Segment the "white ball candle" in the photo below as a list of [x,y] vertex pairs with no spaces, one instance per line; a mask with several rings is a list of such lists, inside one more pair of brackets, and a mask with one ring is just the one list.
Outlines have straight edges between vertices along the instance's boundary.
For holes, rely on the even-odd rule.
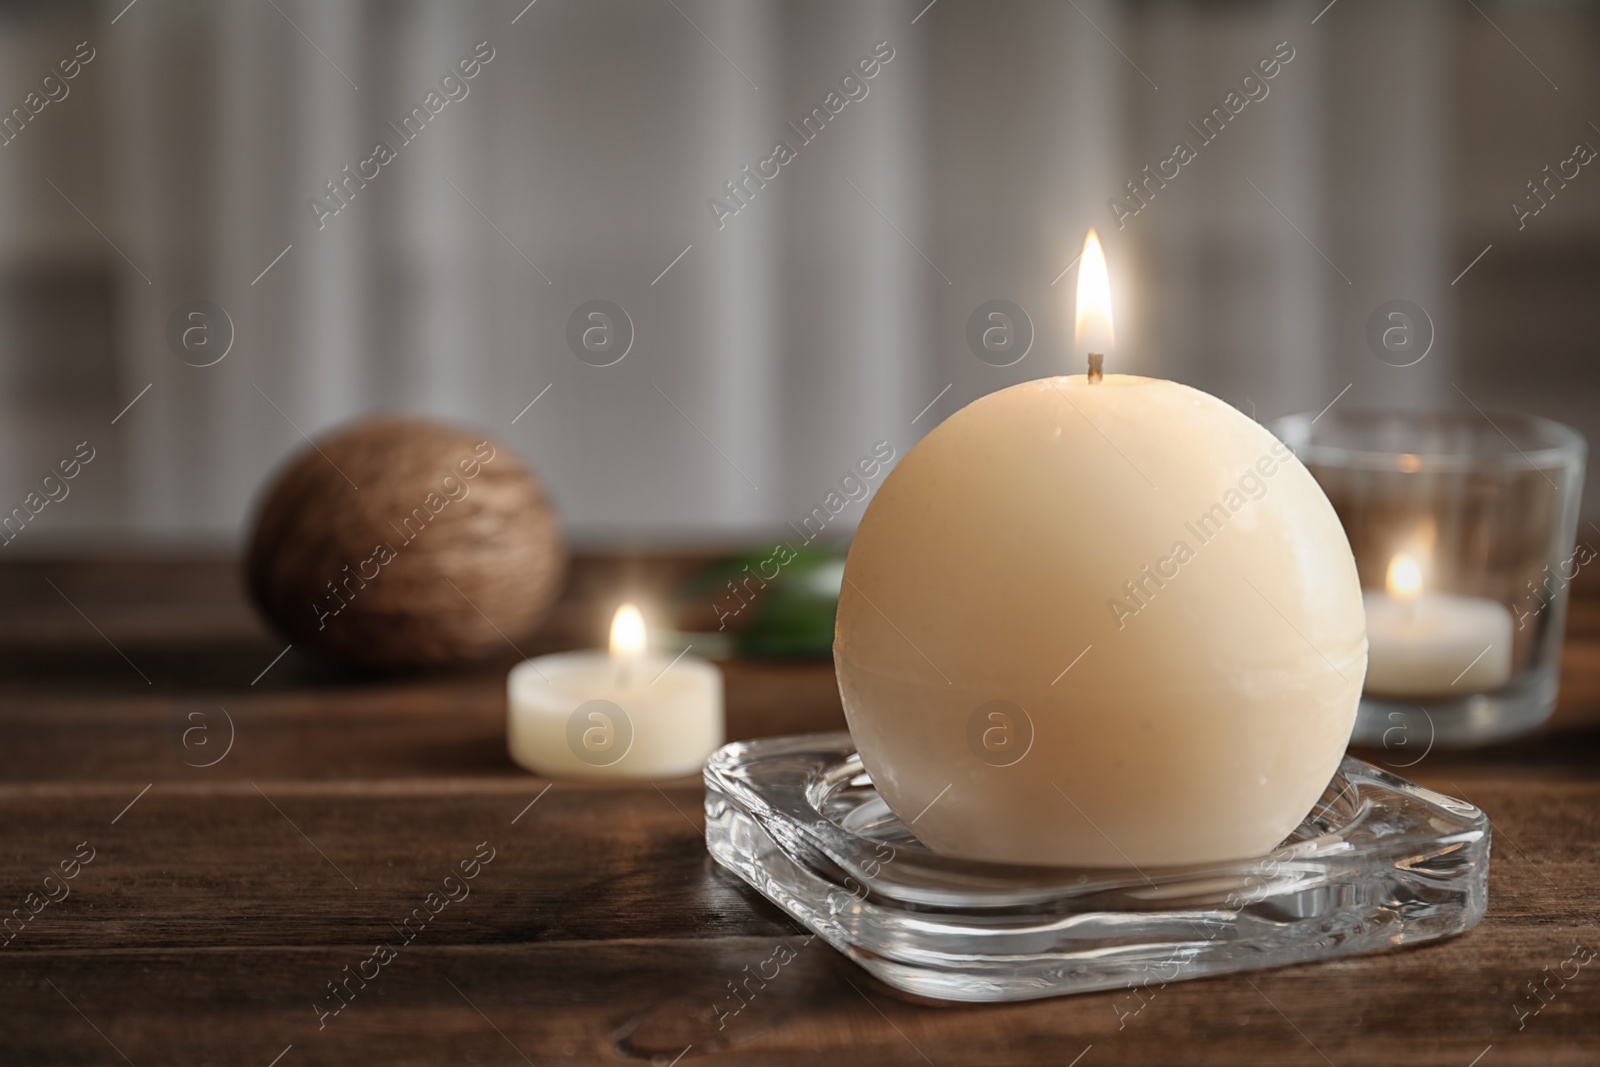
[[1367,658],[1361,592],[1351,549],[1333,509],[1307,469],[1262,427],[1212,396],[1170,381],[1112,374],[1095,382],[1081,375],[1028,382],[988,395],[948,418],[903,458],[865,512],[849,553],[836,626],[835,656],[845,711],[863,762],[891,808],[937,852],[983,860],[1089,866],[1197,863],[1253,856],[1275,847],[1308,813],[1333,775],[1351,734]]
[[508,750],[515,761],[530,771],[549,778],[668,778],[698,773],[708,756],[724,742],[722,679],[719,669],[704,659],[686,654],[674,658],[648,653],[643,619],[633,605],[622,605],[612,623],[610,652],[582,651],[538,657],[515,666],[508,677]]
[[1386,591],[1370,591],[1364,594],[1369,650],[1366,690],[1374,695],[1417,699],[1457,697],[1504,686],[1511,676],[1513,635],[1512,617],[1506,606],[1486,598],[1424,592],[1420,565],[1407,553],[1395,555],[1386,572]]
[[849,553],[836,623],[835,659],[845,711],[864,764],[888,804],[928,846],[942,853],[981,860],[1085,866],[1190,864],[1244,858],[1272,849],[1306,816],[1336,769],[1352,731],[1367,660],[1361,593],[1352,552],[1335,512],[1307,469],[1262,427],[1212,396],[1172,382],[1100,372],[1113,338],[1108,276],[1098,237],[1090,230],[1079,268],[1076,331],[1091,373],[1029,382],[985,396],[942,423],[903,458],[865,512]]

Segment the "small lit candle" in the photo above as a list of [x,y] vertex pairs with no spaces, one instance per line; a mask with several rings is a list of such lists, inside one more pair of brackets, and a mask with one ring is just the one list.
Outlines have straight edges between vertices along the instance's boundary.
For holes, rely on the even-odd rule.
[[1512,618],[1506,607],[1491,599],[1425,592],[1422,566],[1416,557],[1404,552],[1394,555],[1386,571],[1386,590],[1363,592],[1369,647],[1366,690],[1374,695],[1415,698],[1462,696],[1497,688],[1507,681],[1511,675]]
[[515,762],[541,776],[556,778],[667,778],[697,773],[708,756],[725,741],[721,672],[706,660],[686,654],[671,659],[650,653],[643,616],[633,604],[622,604],[611,625],[609,652],[589,650],[544,656],[520,663],[508,677],[508,749]]

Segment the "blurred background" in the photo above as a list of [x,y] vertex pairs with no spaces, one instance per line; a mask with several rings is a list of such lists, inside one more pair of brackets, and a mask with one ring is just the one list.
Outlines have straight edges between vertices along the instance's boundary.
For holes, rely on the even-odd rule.
[[[1312,0],[1213,3],[687,0],[416,2],[60,0],[0,5],[0,417],[0,503],[8,512],[83,441],[95,454],[69,493],[5,545],[11,555],[238,546],[264,478],[317,434],[378,409],[423,412],[483,428],[536,465],[579,546],[729,544],[775,532],[809,512],[878,441],[902,453],[941,419],[983,393],[1045,374],[1078,372],[1069,335],[1076,260],[1088,226],[1103,235],[1118,301],[1119,350],[1108,369],[1178,378],[1262,419],[1328,405],[1499,408],[1553,417],[1600,437],[1600,376],[1592,333],[1600,273],[1600,169],[1581,162],[1600,142],[1600,8],[1575,2]],[[1380,359],[1366,337],[1372,314],[1390,300],[1412,301],[1431,322],[1431,348],[1410,367]],[[1013,304],[1014,347],[996,354],[968,343],[973,313],[995,299]],[[1167,162],[1181,140],[1196,153],[1171,179]],[[1197,129],[1217,108],[1228,120],[1208,143]],[[594,323],[602,327],[600,355],[580,343]],[[422,107],[409,143],[394,130]],[[1593,473],[1585,513],[1600,514]],[[768,165],[780,140],[794,156]]]

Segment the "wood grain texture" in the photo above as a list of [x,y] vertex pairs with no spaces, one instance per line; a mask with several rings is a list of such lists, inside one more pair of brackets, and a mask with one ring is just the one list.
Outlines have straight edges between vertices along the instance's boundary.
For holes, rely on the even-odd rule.
[[[504,754],[503,664],[462,675],[376,680],[328,672],[291,652],[251,685],[280,650],[244,608],[230,563],[88,562],[0,566],[0,910],[18,906],[83,841],[96,857],[0,951],[0,1063],[269,1064],[291,1044],[278,1067],[356,1062],[522,1064],[689,1063],[1058,1064],[1294,1064],[1540,1064],[1595,1063],[1600,1050],[1600,962],[1585,967],[1519,1028],[1518,1008],[1535,1005],[1528,991],[1583,945],[1600,949],[1600,741],[1589,723],[1600,721],[1600,601],[1586,589],[1572,611],[1560,720],[1539,736],[1484,753],[1431,753],[1407,775],[1480,804],[1496,823],[1489,917],[1474,932],[1436,945],[1165,987],[995,1007],[923,1004],[888,990],[712,863],[704,850],[700,784],[693,779],[614,786],[543,782],[517,771]],[[828,664],[729,664],[729,722],[734,737],[839,729],[843,720]],[[537,651],[594,642],[619,588],[648,585],[663,599],[697,559],[581,558]],[[367,958],[481,841],[496,850],[461,901],[448,904],[334,1017],[326,986]],[[797,955],[734,1016],[728,988],[782,943]],[[190,766],[221,754],[222,707],[233,718],[233,748],[213,767]]]

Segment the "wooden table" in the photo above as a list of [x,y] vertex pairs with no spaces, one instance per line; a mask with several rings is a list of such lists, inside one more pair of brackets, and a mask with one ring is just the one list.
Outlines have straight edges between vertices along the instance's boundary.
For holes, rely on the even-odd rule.
[[[86,561],[0,566],[0,858],[0,900],[33,916],[0,951],[0,1064],[23,1064],[538,1063],[968,1064],[973,1063],[1439,1064],[1454,1067],[1600,1062],[1600,959],[1571,976],[1576,944],[1600,950],[1600,781],[1600,596],[1584,595],[1573,605],[1561,712],[1545,735],[1483,754],[1432,753],[1408,773],[1425,784],[1469,798],[1490,813],[1496,832],[1489,917],[1473,932],[1432,946],[1166,986],[1141,1008],[1131,993],[1086,995],[1005,1006],[947,1006],[905,1000],[823,945],[707,858],[698,780],[602,787],[542,782],[517,771],[504,752],[504,664],[460,676],[372,682],[323,670],[263,631],[243,601],[228,561]],[[728,664],[729,735],[743,737],[842,728],[830,665]],[[694,560],[582,558],[538,651],[592,642],[604,627],[600,612],[621,587],[667,589]],[[391,960],[367,962],[461,862],[492,857]],[[781,944],[796,958],[720,1030],[710,1007]],[[328,985],[358,972],[371,977],[336,1016]],[[1548,980],[1547,1006],[1521,1019],[1537,1002],[1526,984]],[[48,884],[43,880],[64,862],[75,878]]]

